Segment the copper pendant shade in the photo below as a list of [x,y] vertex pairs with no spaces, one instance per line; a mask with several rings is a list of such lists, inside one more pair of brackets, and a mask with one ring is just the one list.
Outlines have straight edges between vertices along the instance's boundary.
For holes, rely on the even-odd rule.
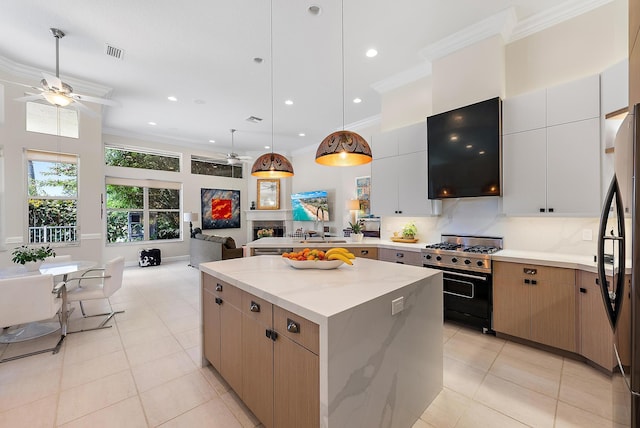
[[294,175],[293,169],[291,164],[287,158],[277,153],[271,152],[262,155],[254,162],[251,173],[253,176],[265,178],[281,178],[290,177]]
[[353,166],[366,164],[372,161],[372,153],[370,147],[364,138],[358,134],[354,132],[344,130],[332,133],[323,139],[316,152],[316,162],[323,165],[330,166]]
[[273,93],[274,81],[273,31],[273,0],[270,0],[270,67],[271,89],[271,110],[272,114],[271,127],[271,152],[262,155],[253,163],[251,174],[253,176],[265,178],[283,178],[290,177],[294,175],[293,167],[287,158],[280,154],[273,152],[274,126],[274,97]]

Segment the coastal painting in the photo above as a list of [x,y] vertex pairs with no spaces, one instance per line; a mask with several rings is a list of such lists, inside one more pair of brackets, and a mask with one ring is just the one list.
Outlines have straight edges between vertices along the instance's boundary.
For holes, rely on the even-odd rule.
[[366,217],[370,215],[370,200],[371,176],[366,176],[362,177],[356,177],[356,189],[357,199],[359,200],[360,208],[358,215],[358,217]]
[[294,221],[329,221],[329,213],[327,192],[323,190],[321,191],[312,191],[296,193],[291,195],[292,212]]
[[202,224],[202,229],[217,229],[240,228],[240,191],[236,190],[210,189],[201,188],[201,202]]

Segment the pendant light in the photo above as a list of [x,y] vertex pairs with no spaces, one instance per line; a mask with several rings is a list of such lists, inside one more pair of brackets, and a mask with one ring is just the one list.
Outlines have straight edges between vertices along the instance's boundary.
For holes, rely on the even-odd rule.
[[264,178],[284,178],[293,176],[294,172],[291,164],[285,156],[273,152],[274,140],[274,93],[273,89],[274,85],[273,32],[273,0],[270,0],[270,45],[271,79],[271,106],[272,110],[271,127],[271,153],[267,153],[260,156],[253,164],[251,174],[253,176]]
[[316,154],[316,162],[323,165],[330,166],[353,166],[366,164],[372,161],[372,153],[370,147],[364,138],[358,134],[344,129],[345,117],[345,86],[344,31],[344,0],[341,1],[341,28],[342,72],[342,119],[343,127],[342,131],[333,132],[323,139],[318,148]]

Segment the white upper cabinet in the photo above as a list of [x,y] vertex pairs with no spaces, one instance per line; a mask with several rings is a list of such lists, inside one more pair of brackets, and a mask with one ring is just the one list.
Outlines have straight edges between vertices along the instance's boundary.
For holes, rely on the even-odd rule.
[[393,131],[374,134],[369,141],[373,156],[374,159],[380,159],[398,155],[398,144],[397,133]]
[[426,121],[412,125],[372,135],[370,143],[374,159],[400,155],[408,153],[412,153],[426,150]]
[[629,77],[628,70],[628,58],[603,71],[601,75],[601,111],[604,116],[610,113],[615,112],[628,107],[628,97],[629,93],[628,88]]
[[601,116],[600,115],[600,75],[591,76],[560,85],[555,86],[547,89],[547,121],[546,126],[552,126]]
[[597,216],[600,209],[600,77],[597,75],[505,100],[503,106],[503,211],[508,215],[542,215]]
[[532,92],[503,100],[503,134],[508,134],[542,128],[546,127],[546,90]]

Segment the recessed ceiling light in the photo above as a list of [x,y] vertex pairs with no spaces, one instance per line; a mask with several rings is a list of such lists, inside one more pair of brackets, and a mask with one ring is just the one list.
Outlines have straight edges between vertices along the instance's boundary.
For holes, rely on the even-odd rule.
[[312,15],[316,16],[320,14],[321,14],[322,10],[320,6],[316,5],[312,5],[308,7],[308,13],[310,13]]
[[215,140],[211,139],[208,141],[211,143],[215,143]]
[[156,126],[157,124],[156,122],[150,121],[147,123],[152,126]]
[[264,146],[265,151],[266,150],[270,149],[270,146],[266,145],[267,146]]
[[293,101],[291,100],[286,100],[285,103],[287,105],[293,105]]
[[304,133],[299,133],[298,135],[301,137],[305,137],[307,135]]
[[357,104],[362,102],[362,99],[360,98],[356,98],[352,101]]
[[167,100],[168,99],[170,101],[176,102],[177,101],[177,97],[173,96],[168,96]]
[[378,52],[376,49],[370,48],[372,49],[367,50],[366,52],[366,56],[370,58],[377,56]]
[[253,60],[255,63],[260,64],[264,61],[263,58],[259,57],[254,57]]

